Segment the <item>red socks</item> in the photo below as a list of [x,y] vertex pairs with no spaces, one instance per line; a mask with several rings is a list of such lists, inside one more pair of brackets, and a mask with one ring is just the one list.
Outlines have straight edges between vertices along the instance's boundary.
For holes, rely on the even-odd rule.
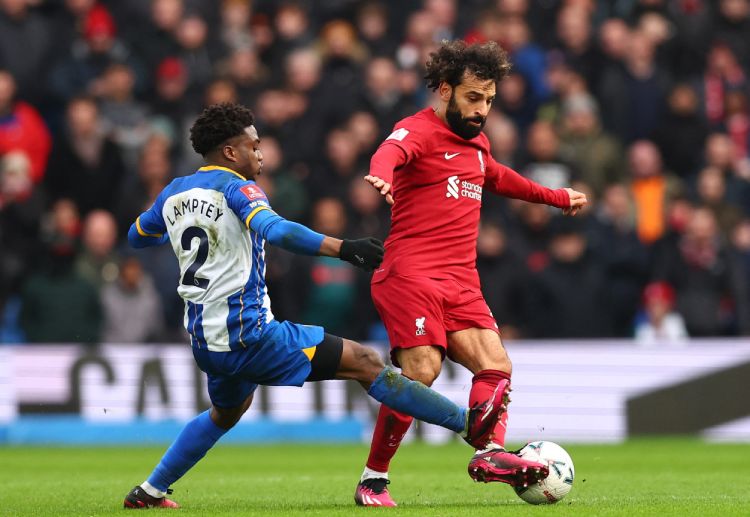
[[[469,407],[473,407],[476,404],[481,404],[488,400],[493,394],[499,383],[503,380],[510,381],[510,374],[497,370],[491,370],[487,369],[479,372],[473,377],[469,400]],[[495,427],[492,442],[504,447],[507,426],[508,412],[506,411],[502,415]]]
[[373,435],[370,452],[367,463],[367,468],[380,472],[388,472],[389,468],[389,463],[397,451],[402,439],[410,427],[413,417],[397,412],[386,406],[381,404],[378,415]]

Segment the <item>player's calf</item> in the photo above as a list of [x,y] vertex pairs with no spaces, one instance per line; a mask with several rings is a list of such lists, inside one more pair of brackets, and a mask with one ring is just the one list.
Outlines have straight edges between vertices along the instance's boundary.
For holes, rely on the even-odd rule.
[[468,411],[466,429],[462,436],[466,441],[476,449],[481,449],[485,448],[492,438],[492,434],[498,421],[507,410],[510,399],[509,395],[511,390],[509,379],[501,379],[495,388],[490,398],[483,403],[475,405]]

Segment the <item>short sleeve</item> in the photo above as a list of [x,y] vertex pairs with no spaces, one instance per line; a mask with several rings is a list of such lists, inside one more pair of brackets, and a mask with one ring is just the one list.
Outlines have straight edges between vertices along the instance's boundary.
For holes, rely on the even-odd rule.
[[260,212],[266,210],[273,212],[267,197],[261,188],[254,181],[247,181],[245,182],[234,182],[227,187],[225,194],[229,207],[244,223],[249,229],[251,220]]

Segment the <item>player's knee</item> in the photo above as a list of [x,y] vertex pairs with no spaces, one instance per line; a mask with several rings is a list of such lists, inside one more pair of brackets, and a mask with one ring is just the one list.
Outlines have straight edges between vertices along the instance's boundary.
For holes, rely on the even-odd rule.
[[440,364],[435,365],[430,362],[419,362],[421,363],[410,365],[407,367],[402,368],[402,374],[410,379],[420,382],[428,386],[431,386],[440,373]]
[[232,428],[239,421],[242,416],[249,408],[252,401],[253,395],[250,395],[240,406],[232,408],[220,408],[216,406],[212,406],[210,414],[212,420],[214,424],[223,429],[228,430]]

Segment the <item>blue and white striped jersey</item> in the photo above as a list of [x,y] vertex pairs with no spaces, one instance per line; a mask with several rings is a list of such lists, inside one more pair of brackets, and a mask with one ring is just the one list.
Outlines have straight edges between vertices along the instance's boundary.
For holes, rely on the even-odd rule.
[[185,301],[184,323],[194,346],[217,352],[236,350],[258,341],[264,328],[274,319],[265,282],[265,265],[264,240],[260,234],[249,229],[251,220],[262,211],[272,211],[266,196],[258,186],[230,169],[217,166],[206,166],[189,176],[174,179],[158,196],[153,206],[136,220],[135,226],[140,236],[158,238],[164,242],[168,239],[178,259],[180,270],[178,292]]

